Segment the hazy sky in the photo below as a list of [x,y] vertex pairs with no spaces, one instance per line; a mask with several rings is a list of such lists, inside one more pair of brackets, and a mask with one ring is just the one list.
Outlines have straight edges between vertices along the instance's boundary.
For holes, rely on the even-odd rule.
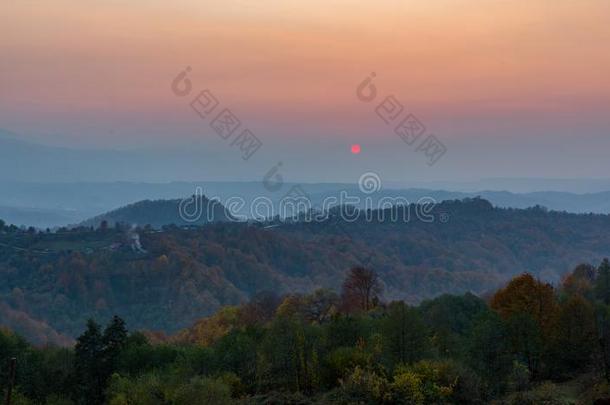
[[[130,148],[141,147],[213,151],[215,168],[255,179],[280,160],[287,174],[297,180],[353,180],[363,171],[374,170],[391,179],[467,179],[491,176],[575,177],[608,177],[610,166],[610,2],[606,0],[451,0],[303,1],[275,0],[239,1],[173,0],[37,1],[22,0],[3,3],[0,13],[0,127],[45,143],[78,147]],[[249,161],[243,161],[238,150],[210,130],[210,120],[199,119],[188,103],[202,89],[210,89],[223,108],[228,107],[264,144]],[[407,146],[375,113],[375,107],[391,94],[424,124],[428,132],[416,143]],[[447,148],[446,154],[431,168],[417,146],[429,134],[434,134]],[[194,91],[184,98],[173,95],[170,82],[188,65]],[[378,97],[369,104],[356,99],[356,87],[373,71]],[[350,146],[358,142],[363,149],[359,155],[350,155]]]

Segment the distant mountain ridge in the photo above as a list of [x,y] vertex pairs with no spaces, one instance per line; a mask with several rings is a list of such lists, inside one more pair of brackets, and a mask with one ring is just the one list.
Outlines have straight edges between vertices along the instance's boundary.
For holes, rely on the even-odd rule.
[[[558,192],[541,192],[525,194],[515,194],[507,192],[487,191],[472,193],[451,192],[440,190],[413,189],[403,190],[383,190],[371,195],[364,193],[354,186],[348,186],[341,189],[351,195],[360,197],[361,204],[355,204],[359,208],[367,208],[365,202],[369,198],[374,207],[379,207],[383,200],[396,201],[401,198],[410,203],[416,203],[421,200],[431,198],[438,203],[445,201],[479,198],[483,198],[499,208],[513,208],[524,209],[539,206],[553,211],[579,213],[610,213],[610,192],[582,195]],[[158,228],[164,225],[200,225],[208,221],[200,220],[192,222],[186,221],[178,215],[180,200],[176,199],[166,200],[152,200],[139,201],[79,223],[79,225],[96,227],[100,225],[101,221],[105,220],[111,225],[118,222],[143,226],[148,225]],[[203,212],[210,213],[219,221],[235,220],[233,214],[248,217],[252,214],[248,210],[246,196],[246,207],[240,211],[231,213],[218,201],[211,202],[204,196],[201,204]],[[331,191],[308,194],[312,207],[321,207],[324,200],[339,196],[339,192],[332,190]],[[279,201],[274,201],[276,214],[280,212]],[[211,210],[209,204],[214,204],[218,206]],[[306,190],[307,185],[301,187]],[[591,208],[582,208],[586,206]]]
[[[232,213],[247,216],[251,214],[247,208],[254,199],[260,197],[268,198],[276,204],[297,183],[285,183],[283,192],[274,193],[266,190],[260,182],[203,182],[142,183],[123,182],[107,183],[26,183],[18,182],[0,183],[3,191],[0,195],[0,215],[5,221],[17,225],[33,226],[41,228],[63,226],[80,223],[107,212],[115,210],[138,201],[147,200],[173,200],[180,197],[191,195],[198,187],[202,187],[207,196],[217,198],[222,202],[232,197],[241,197],[246,204],[243,211]],[[502,208],[526,208],[538,205],[546,207],[551,210],[579,213],[610,213],[610,191],[582,194],[548,191],[519,194],[510,192],[489,190],[470,192],[435,190],[423,188],[399,189],[384,189],[372,195],[363,194],[356,185],[339,183],[298,184],[312,200],[312,205],[318,205],[328,196],[338,196],[342,190],[354,196],[369,197],[376,201],[384,197],[403,197],[413,204],[423,197],[431,197],[438,202],[479,196]]]

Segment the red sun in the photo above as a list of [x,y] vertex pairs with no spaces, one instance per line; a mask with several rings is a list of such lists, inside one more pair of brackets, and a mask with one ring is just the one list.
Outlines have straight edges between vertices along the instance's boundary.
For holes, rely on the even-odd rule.
[[361,151],[361,146],[358,144],[353,144],[351,147],[351,153],[354,154],[359,154]]

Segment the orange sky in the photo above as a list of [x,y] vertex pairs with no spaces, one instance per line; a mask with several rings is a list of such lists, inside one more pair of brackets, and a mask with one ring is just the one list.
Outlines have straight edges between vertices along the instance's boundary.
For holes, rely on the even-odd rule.
[[548,134],[565,125],[593,134],[608,133],[610,98],[610,2],[606,0],[402,0],[352,1],[229,0],[207,1],[185,0],[89,1],[65,0],[43,1],[22,0],[4,3],[0,16],[0,127],[26,134],[61,134],[96,143],[103,134],[105,143],[120,144],[139,137],[180,139],[202,135],[193,131],[197,124],[183,100],[177,100],[168,88],[173,77],[187,65],[193,68],[192,78],[196,88],[209,88],[248,124],[272,138],[310,137],[375,136],[382,130],[370,106],[359,102],[354,95],[356,85],[372,71],[378,73],[377,84],[382,96],[393,94],[437,132],[450,139],[472,136],[518,136],[526,127],[536,134]]

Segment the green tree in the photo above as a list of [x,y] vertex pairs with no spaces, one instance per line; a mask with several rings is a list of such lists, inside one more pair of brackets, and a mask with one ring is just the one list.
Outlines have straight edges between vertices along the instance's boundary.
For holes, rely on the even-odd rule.
[[610,305],[610,262],[606,257],[599,266],[597,270],[597,275],[595,283],[595,294],[597,299],[601,301],[606,305]]
[[595,296],[597,300],[596,305],[596,328],[598,339],[599,356],[604,372],[606,380],[610,383],[610,262],[606,257],[598,267],[594,287]]
[[357,345],[360,340],[368,338],[371,332],[372,326],[370,318],[360,315],[351,315],[337,314],[331,318],[331,321],[325,324],[323,331],[325,335],[325,339],[329,348],[348,347]]
[[313,355],[315,347],[309,328],[301,322],[284,317],[278,317],[271,322],[269,329],[259,348],[257,367],[257,381],[260,388],[279,388],[294,391],[309,391],[320,370],[313,370],[313,366],[318,362],[317,355]]
[[530,375],[532,379],[537,378],[541,367],[541,362],[545,347],[544,348],[545,341],[540,326],[530,314],[523,312],[519,312],[512,315],[507,322],[507,328],[512,347],[513,352],[521,362],[527,366]]
[[257,365],[257,348],[262,335],[262,328],[254,327],[250,327],[243,330],[234,330],[229,333],[218,341],[214,346],[214,351],[218,370],[224,372],[233,372],[239,376],[248,389],[254,391],[256,379]]
[[608,383],[610,383],[610,306],[598,302],[595,309],[596,321],[596,330],[598,338],[598,347],[599,359],[603,369],[605,378]]
[[512,357],[510,353],[510,344],[506,327],[501,318],[495,312],[486,312],[475,321],[467,347],[467,362],[487,384],[490,388],[492,393],[502,391],[505,385],[505,378],[508,374],[512,366]]
[[78,380],[77,395],[80,403],[87,404],[102,404],[104,400],[104,390],[106,386],[105,375],[102,366],[104,362],[104,348],[100,326],[94,320],[90,319],[87,323],[86,331],[82,335],[77,338],[77,342],[75,346],[75,364],[76,376]]
[[427,300],[421,303],[418,309],[424,321],[431,331],[432,337],[432,343],[437,351],[438,355],[445,357],[459,357],[464,355],[464,351],[467,345],[466,341],[470,334],[475,320],[484,313],[489,311],[487,304],[480,298],[470,293],[459,296],[445,294],[432,300]]
[[384,356],[387,365],[392,369],[397,365],[402,364],[410,364],[423,358],[426,354],[429,348],[427,328],[417,310],[408,306],[403,301],[390,303],[386,315],[381,321],[381,326],[382,344]]
[[596,343],[595,316],[593,305],[579,295],[573,295],[559,304],[560,306],[556,320],[553,326],[553,332],[551,336],[551,347],[549,362],[555,365],[554,370],[561,369],[565,372],[572,372],[582,370],[588,368],[591,363],[593,351]]
[[118,366],[119,357],[122,351],[126,346],[128,339],[128,333],[123,319],[115,315],[105,329],[102,338],[103,351],[102,355],[103,359],[101,366],[105,379],[109,378]]

